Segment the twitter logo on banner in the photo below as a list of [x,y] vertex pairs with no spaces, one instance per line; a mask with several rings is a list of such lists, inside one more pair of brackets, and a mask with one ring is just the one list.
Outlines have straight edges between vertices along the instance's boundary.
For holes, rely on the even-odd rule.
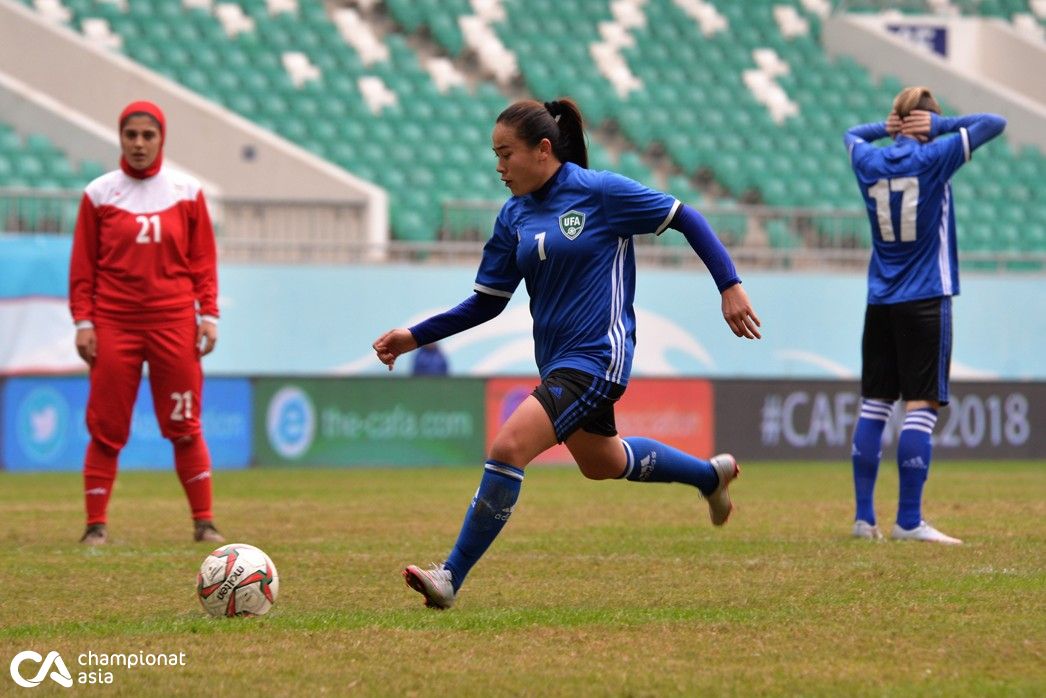
[[52,462],[65,448],[69,430],[69,403],[63,395],[51,387],[40,386],[27,393],[18,407],[16,421],[16,437],[24,453],[32,460],[42,464]]
[[31,436],[34,443],[47,443],[53,440],[57,432],[58,418],[58,411],[52,403],[44,407],[39,411],[29,413],[30,422]]

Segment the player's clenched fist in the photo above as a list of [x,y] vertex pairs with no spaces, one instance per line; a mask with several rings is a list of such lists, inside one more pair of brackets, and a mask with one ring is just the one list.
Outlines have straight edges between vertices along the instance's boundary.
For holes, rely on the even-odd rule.
[[393,370],[395,360],[400,355],[416,349],[418,345],[412,333],[408,329],[398,328],[387,332],[377,339],[372,345],[379,360],[389,367],[389,371]]

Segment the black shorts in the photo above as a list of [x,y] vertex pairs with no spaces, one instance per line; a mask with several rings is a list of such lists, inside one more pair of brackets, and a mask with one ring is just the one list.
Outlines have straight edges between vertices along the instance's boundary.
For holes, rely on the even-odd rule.
[[558,443],[562,442],[580,428],[587,432],[603,436],[613,436],[617,434],[613,404],[624,394],[625,387],[578,370],[570,369],[558,369],[552,371],[531,393],[541,404],[552,422]]
[[895,400],[899,397],[906,401],[934,401],[944,405],[950,400],[948,394],[952,336],[951,297],[941,297],[895,304],[867,306],[862,344],[862,397]]

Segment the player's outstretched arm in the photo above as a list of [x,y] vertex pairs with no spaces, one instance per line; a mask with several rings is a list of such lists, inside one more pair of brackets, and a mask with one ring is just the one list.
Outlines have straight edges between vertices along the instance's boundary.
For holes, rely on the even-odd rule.
[[381,361],[392,370],[396,357],[420,346],[433,343],[492,319],[502,312],[509,302],[508,298],[477,291],[463,302],[448,311],[432,317],[408,329],[391,330],[381,337],[372,345]]
[[669,226],[681,232],[708,269],[721,293],[724,319],[736,336],[757,339],[761,337],[758,329],[760,322],[751,306],[747,294],[741,286],[740,280],[729,254],[718,238],[708,222],[700,212],[687,205],[681,205]]
[[682,233],[690,246],[698,255],[712,276],[720,292],[733,285],[739,283],[740,279],[730,256],[707,220],[700,212],[684,203],[678,209],[669,227]]
[[722,292],[722,311],[725,320],[736,336],[752,339],[761,339],[759,328],[761,323],[752,306],[746,293],[739,282],[729,287]]

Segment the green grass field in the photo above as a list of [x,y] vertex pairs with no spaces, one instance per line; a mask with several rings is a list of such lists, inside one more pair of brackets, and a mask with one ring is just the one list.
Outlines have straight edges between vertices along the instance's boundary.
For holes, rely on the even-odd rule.
[[[403,565],[440,560],[453,542],[480,468],[391,470],[258,470],[215,473],[217,522],[232,542],[249,542],[267,550],[278,567],[282,585],[274,611],[260,619],[217,619],[205,616],[194,596],[195,572],[208,549],[192,542],[185,503],[173,472],[125,473],[119,479],[110,512],[111,545],[89,550],[75,543],[83,526],[79,474],[0,475],[0,695],[21,695],[6,669],[19,650],[60,651],[76,682],[79,653],[186,652],[186,667],[113,669],[113,685],[64,689],[48,680],[31,694],[164,695],[425,695],[913,695],[1046,695],[1046,463],[935,463],[927,491],[927,519],[968,543],[960,547],[850,540],[851,500],[848,464],[748,464],[732,491],[738,510],[723,530],[711,527],[703,500],[687,486],[585,481],[574,469],[531,467],[510,525],[470,576],[452,611],[429,611],[399,577]],[[895,469],[884,465],[877,494],[880,525],[891,526],[897,485]]]

